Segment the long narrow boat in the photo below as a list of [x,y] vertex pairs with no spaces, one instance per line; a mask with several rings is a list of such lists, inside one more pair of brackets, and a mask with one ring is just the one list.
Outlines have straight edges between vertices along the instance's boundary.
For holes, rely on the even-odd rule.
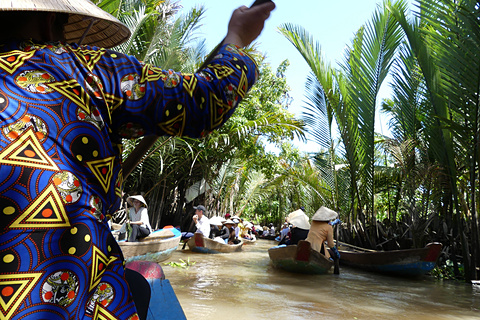
[[424,248],[387,251],[378,251],[361,248],[339,242],[338,248],[340,253],[340,263],[349,266],[373,272],[403,276],[419,276],[425,274],[433,269],[440,254],[442,247],[442,243],[429,243]]
[[205,238],[201,233],[195,233],[194,236],[189,239],[187,243],[191,251],[195,252],[206,253],[224,253],[241,251],[242,249],[243,242],[233,245],[218,242],[208,238]]
[[165,228],[153,232],[148,236],[137,242],[117,241],[122,250],[124,256],[126,260],[150,260],[158,262],[168,259],[177,248],[181,239],[181,232],[175,228]]
[[312,274],[325,274],[330,270],[333,265],[333,261],[327,258],[322,254],[312,249],[310,244],[308,241],[300,240],[297,245],[287,245],[289,246],[282,245],[273,247],[268,250],[268,253],[274,267],[282,269],[290,272]]

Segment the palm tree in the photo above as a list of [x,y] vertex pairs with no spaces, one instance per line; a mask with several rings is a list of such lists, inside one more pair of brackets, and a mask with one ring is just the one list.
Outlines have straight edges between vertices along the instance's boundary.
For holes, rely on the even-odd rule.
[[[353,213],[352,218],[356,218],[358,209],[362,217],[365,210],[371,224],[376,223],[373,209],[375,189],[374,179],[375,149],[375,136],[374,132],[376,103],[379,90],[393,62],[396,50],[402,39],[399,26],[384,5],[375,12],[371,21],[359,30],[354,38],[352,46],[347,49],[346,56],[341,71],[332,69],[329,64],[324,62],[319,45],[315,45],[312,38],[301,28],[286,24],[280,30],[292,43],[302,55],[312,70],[313,75],[307,83],[310,93],[309,97],[311,102],[305,118],[311,126],[310,131],[330,152],[330,160],[334,158],[333,152],[332,125],[334,119],[339,128],[345,156],[350,174],[350,191],[351,207],[347,213]],[[333,163],[330,163],[330,176],[334,177],[335,173]],[[327,131],[319,122],[328,123]],[[404,6],[403,1],[394,6]]]
[[[479,235],[477,207],[478,173],[479,105],[480,63],[478,57],[479,44],[478,3],[474,1],[445,1],[423,0],[418,3],[420,10],[418,20],[408,21],[404,12],[391,8],[392,13],[401,25],[407,37],[409,45],[415,57],[425,84],[425,96],[429,103],[425,103],[426,118],[422,130],[432,162],[436,162],[443,171],[444,183],[440,184],[442,199],[442,214],[448,225],[453,225],[453,242],[460,240],[465,269],[466,281],[480,276],[475,270],[480,263]],[[473,244],[469,245],[465,227],[471,230]],[[452,245],[452,256],[455,260],[455,245]],[[469,220],[470,226],[466,225]]]

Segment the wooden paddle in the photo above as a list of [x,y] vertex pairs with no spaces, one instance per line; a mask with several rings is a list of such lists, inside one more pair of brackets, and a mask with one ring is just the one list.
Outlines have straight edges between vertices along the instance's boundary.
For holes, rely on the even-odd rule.
[[[334,262],[334,274],[338,275],[340,274],[339,267],[339,260],[340,260],[337,255],[332,249],[331,251]],[[338,224],[340,224],[340,220],[338,219],[337,219],[332,223],[332,227],[334,227],[334,234],[335,246],[339,245],[338,244]],[[337,250],[339,249],[337,248],[336,248]]]
[[[155,143],[159,137],[155,135],[150,135],[144,137],[141,141],[127,158],[124,162],[122,166],[123,177],[124,181],[133,170],[142,160],[144,156],[148,151]],[[203,69],[208,65],[218,52],[223,43],[225,38],[224,38],[207,57],[199,68],[196,73]],[[249,7],[251,8],[258,5],[271,1],[272,0],[257,0]]]

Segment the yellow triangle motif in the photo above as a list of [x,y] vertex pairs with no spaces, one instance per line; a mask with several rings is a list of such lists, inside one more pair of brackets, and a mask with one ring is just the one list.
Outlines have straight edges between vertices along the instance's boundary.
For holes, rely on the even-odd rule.
[[[93,319],[98,320],[116,320],[117,318],[116,316],[112,314],[104,307],[100,303],[96,303],[93,316]],[[136,319],[139,319],[137,315]]]
[[108,105],[108,110],[111,112],[115,111],[118,108],[123,104],[124,99],[108,93],[105,93],[104,98]]
[[221,125],[224,119],[224,115],[233,108],[230,106],[222,101],[223,100],[218,99],[216,95],[212,95],[210,99],[210,108],[211,122],[212,128],[215,128]]
[[24,211],[10,226],[10,228],[49,228],[68,227],[71,225],[67,216],[61,196],[58,193],[53,184],[50,184],[42,193],[38,195]]
[[216,65],[209,65],[208,67],[213,71],[218,79],[221,79],[227,77],[235,72],[234,71],[232,68],[226,66]]
[[29,167],[49,170],[58,171],[59,169],[55,162],[50,158],[38,139],[32,127],[30,127],[16,139],[7,147],[0,152],[0,164]]
[[97,247],[93,245],[92,263],[92,267],[91,274],[90,278],[89,291],[91,291],[96,288],[96,287],[101,281],[102,276],[106,269],[109,264],[117,259],[117,257],[112,256],[109,258]]
[[75,79],[71,79],[71,80],[59,82],[47,83],[47,85],[61,94],[68,98],[78,106],[84,110],[88,114],[90,114],[90,97],[80,84]]
[[124,170],[120,169],[117,180],[115,188],[115,193],[118,197],[122,197],[122,189],[123,181],[123,171]]
[[196,76],[192,74],[185,74],[183,78],[183,86],[190,96],[193,97],[193,93],[195,89],[198,82],[198,80]]
[[101,58],[105,52],[105,50],[104,49],[100,50],[93,50],[78,48],[80,49],[74,50],[76,49],[72,49],[72,51],[82,63],[83,64],[91,71],[93,70],[96,64]]
[[185,126],[185,108],[183,108],[180,114],[179,114],[173,118],[165,122],[158,124],[159,127],[165,132],[169,135],[174,136],[181,136],[183,133]]
[[242,73],[238,88],[238,94],[241,96],[242,100],[245,96],[248,90],[248,80],[246,75],[244,71],[242,71]]
[[17,50],[13,50],[5,53],[0,54],[0,68],[10,74],[12,74],[20,67],[24,64],[25,60],[29,59],[35,54],[34,50],[26,52]]
[[111,183],[113,174],[114,156],[108,158],[92,161],[86,162],[86,163],[90,169],[97,178],[106,193],[110,188]]
[[30,292],[38,281],[42,275],[42,273],[21,273],[19,274],[0,274],[0,319],[10,319],[14,313]]
[[148,81],[156,81],[160,79],[161,79],[165,80],[167,77],[161,68],[156,67],[148,64],[146,64],[142,69],[142,74],[141,76],[140,83],[144,83]]

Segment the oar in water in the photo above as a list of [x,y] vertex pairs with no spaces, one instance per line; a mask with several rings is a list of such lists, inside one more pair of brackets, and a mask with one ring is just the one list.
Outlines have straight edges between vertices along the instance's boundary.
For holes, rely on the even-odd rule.
[[337,242],[338,237],[337,232],[338,234],[338,226],[335,225],[342,223],[341,222],[338,218],[328,224],[331,224],[333,228],[334,226],[335,228],[334,234],[335,238],[335,246],[331,249],[334,262],[334,274],[338,275],[340,274],[339,267],[339,259],[340,261],[338,250],[336,246],[338,241]]

